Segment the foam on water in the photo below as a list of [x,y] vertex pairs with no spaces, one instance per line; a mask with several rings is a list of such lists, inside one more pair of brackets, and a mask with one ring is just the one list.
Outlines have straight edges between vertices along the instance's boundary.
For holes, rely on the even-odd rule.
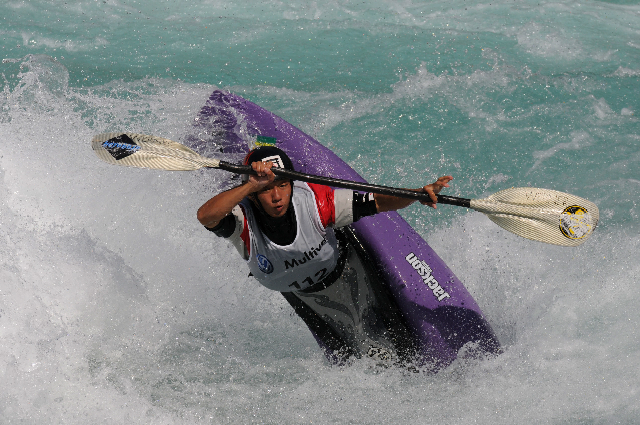
[[[636,423],[639,411],[638,256],[638,198],[640,187],[637,113],[639,109],[637,39],[640,29],[637,6],[565,3],[417,4],[407,2],[370,4],[298,2],[241,8],[215,2],[181,3],[59,2],[54,17],[65,25],[42,26],[37,2],[10,2],[4,5],[4,58],[0,121],[0,384],[0,423],[313,423]],[[528,241],[500,229],[481,214],[442,205],[436,212],[414,206],[402,212],[470,289],[506,348],[502,356],[484,360],[462,359],[437,375],[378,369],[364,360],[344,369],[329,367],[303,324],[280,296],[252,282],[232,247],[203,230],[195,218],[196,208],[225,185],[222,171],[164,172],[113,167],[98,161],[88,144],[95,133],[123,129],[181,140],[210,92],[221,81],[323,141],[372,182],[413,187],[440,174],[453,173],[452,194],[478,198],[515,185],[546,187],[587,197],[600,205],[602,223],[588,242],[572,250]],[[242,63],[276,28],[290,41],[291,57],[305,63],[309,36],[349,37],[339,48],[353,51],[336,56],[314,44],[317,62],[336,64],[309,74],[281,51]],[[150,31],[164,41],[151,44],[142,31],[138,37],[150,44],[147,59],[130,52],[141,47],[122,30],[133,23],[150,30],[161,17],[175,29]],[[195,21],[205,26],[213,15],[229,17],[218,42],[204,40],[199,48],[184,48],[196,39]],[[189,65],[207,48],[219,54],[233,45],[236,73],[224,73],[208,59]],[[379,44],[375,51],[352,53],[370,36]],[[89,72],[90,61],[113,64],[113,70]],[[594,23],[608,29],[600,39],[585,28]],[[175,57],[162,59],[164,42],[173,46]],[[188,76],[191,66],[205,68],[209,70]],[[261,74],[241,71],[257,66],[267,71]],[[168,65],[182,76],[163,75]],[[147,69],[128,70],[124,62]],[[116,37],[105,26],[121,30]]]

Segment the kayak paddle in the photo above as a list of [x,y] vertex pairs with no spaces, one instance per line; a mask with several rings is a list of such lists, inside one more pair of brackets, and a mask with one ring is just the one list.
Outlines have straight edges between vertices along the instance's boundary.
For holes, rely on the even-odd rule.
[[[523,187],[502,190],[484,199],[470,199],[441,195],[437,195],[438,203],[460,206],[473,209],[482,213],[499,226],[513,233],[529,239],[562,246],[576,246],[581,244],[591,235],[599,220],[599,211],[595,204],[583,198],[553,190]],[[92,140],[92,148],[100,159],[111,164],[153,169],[190,171],[205,168],[216,168],[239,174],[247,174],[254,173],[250,165],[237,165],[216,159],[204,157],[180,143],[164,138],[139,134],[118,132],[98,134]],[[336,187],[376,193],[431,202],[428,193],[306,174],[273,167],[274,174],[296,180]]]

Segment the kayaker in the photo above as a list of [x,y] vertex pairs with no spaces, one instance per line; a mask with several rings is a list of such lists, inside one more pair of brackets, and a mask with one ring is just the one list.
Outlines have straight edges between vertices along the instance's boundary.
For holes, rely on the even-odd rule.
[[[358,311],[345,315],[344,309],[327,307],[327,303],[318,300],[331,292],[331,302],[346,302],[340,294],[351,293],[353,285],[361,287],[358,291],[366,299],[367,288],[363,279],[349,279],[347,275],[353,270],[348,247],[336,237],[335,229],[348,225],[364,217],[387,211],[394,211],[411,205],[414,201],[409,199],[370,193],[364,194],[346,189],[333,189],[327,186],[278,178],[270,169],[275,166],[293,171],[293,163],[285,152],[273,146],[262,146],[251,151],[244,160],[245,165],[250,165],[257,175],[244,175],[242,184],[216,195],[203,204],[198,211],[197,218],[207,229],[231,242],[248,264],[251,274],[263,285],[270,289],[280,291],[295,308],[292,295],[301,300],[317,314],[332,323],[331,327],[347,344],[363,346],[349,354],[357,355],[381,349],[370,341],[355,343],[358,337],[351,328],[366,327],[372,325],[360,323],[365,306],[356,304],[350,308]],[[433,183],[414,190],[429,193],[432,202],[421,203],[436,208],[436,195],[452,180],[452,176],[443,176]],[[373,333],[364,328],[366,334]]]

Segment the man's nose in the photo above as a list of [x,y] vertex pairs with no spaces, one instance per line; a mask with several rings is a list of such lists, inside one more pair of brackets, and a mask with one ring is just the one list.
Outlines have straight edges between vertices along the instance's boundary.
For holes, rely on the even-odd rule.
[[282,191],[277,187],[275,187],[272,192],[272,201],[275,202],[279,201],[282,197]]

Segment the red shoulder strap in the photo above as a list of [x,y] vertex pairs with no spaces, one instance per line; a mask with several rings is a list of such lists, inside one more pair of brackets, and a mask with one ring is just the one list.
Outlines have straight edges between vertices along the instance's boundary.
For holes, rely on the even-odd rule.
[[315,195],[316,203],[322,223],[325,228],[335,223],[335,213],[334,190],[328,186],[310,183],[307,183]]
[[244,222],[243,223],[243,230],[240,236],[241,239],[244,243],[247,251],[250,255],[250,237],[246,215],[246,213],[243,204],[239,204],[240,208],[242,209]]

